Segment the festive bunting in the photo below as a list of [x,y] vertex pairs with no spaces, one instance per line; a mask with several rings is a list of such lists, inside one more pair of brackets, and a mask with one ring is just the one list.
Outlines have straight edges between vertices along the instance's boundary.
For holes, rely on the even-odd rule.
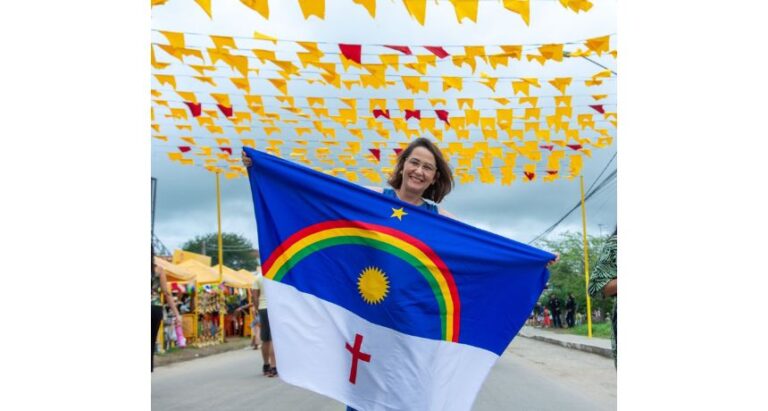
[[524,171],[523,173],[525,177],[526,181],[533,181],[535,178],[535,164],[527,164],[525,165],[524,166]]
[[461,92],[463,85],[463,79],[460,77],[453,77],[443,76],[443,86],[442,90],[445,91],[449,90],[453,88]]
[[405,46],[387,45],[383,46],[400,52],[406,55],[412,55],[412,53],[409,47]]
[[277,79],[268,79],[269,82],[283,94],[286,95],[288,94],[287,86],[287,82],[285,80]]
[[438,118],[445,123],[450,126],[450,123],[448,117],[449,116],[448,111],[444,110],[435,110],[435,112]]
[[191,102],[185,101],[184,103],[186,104],[190,111],[193,117],[198,117],[201,115],[201,111],[202,107],[200,103]]
[[426,81],[422,81],[420,77],[408,76],[402,76],[401,79],[405,88],[412,92],[412,93],[417,94],[422,91],[425,92],[429,92],[429,83]]
[[609,52],[609,44],[610,36],[605,36],[598,37],[586,40],[585,44],[588,49],[596,52],[600,57],[603,52]]
[[423,26],[425,22],[426,6],[426,0],[402,0],[409,14],[415,19]]
[[306,21],[312,15],[319,17],[322,21],[325,17],[325,0],[298,0],[303,15]]
[[170,75],[162,75],[156,74],[155,77],[161,85],[168,84],[175,90],[176,88],[176,84],[175,77]]
[[572,10],[577,13],[583,11],[585,12],[590,10],[592,6],[591,2],[587,0],[559,0],[560,4],[564,7]]
[[564,95],[566,92],[566,88],[571,84],[572,78],[570,77],[562,77],[560,78],[556,78],[552,80],[549,81],[549,83]]
[[341,52],[346,58],[351,60],[361,65],[361,45],[349,44],[341,44],[340,42],[339,47]]
[[589,107],[590,107],[599,113],[603,114],[604,113],[605,113],[603,105],[589,105]]
[[457,20],[461,25],[462,19],[467,18],[473,22],[477,22],[478,0],[450,0],[454,8]]
[[368,12],[372,18],[375,18],[376,6],[376,0],[352,0],[354,4],[358,4],[364,7]]
[[522,45],[502,45],[499,47],[503,50],[504,54],[510,58],[516,58],[514,59],[520,60],[522,56]]
[[257,12],[265,19],[269,20],[269,0],[240,0],[240,2],[253,10]]
[[[448,52],[443,49],[443,47],[437,46],[424,46],[425,50],[426,49],[432,53],[437,57],[441,59],[442,59],[450,55]],[[425,56],[417,56],[420,57],[427,57]]]
[[228,107],[220,104],[217,104],[217,106],[225,116],[226,117],[228,118],[233,116],[233,111],[232,107]]
[[539,47],[538,49],[541,55],[548,60],[552,60],[560,62],[563,60],[563,44],[547,44]]
[[373,110],[373,112],[374,118],[384,117],[388,119],[390,119],[390,113],[388,109],[384,110],[378,109]]
[[506,9],[518,14],[523,20],[527,26],[530,26],[530,9],[529,0],[503,0],[503,5]]
[[405,110],[405,120],[409,120],[411,118],[421,119],[421,114],[420,110]]

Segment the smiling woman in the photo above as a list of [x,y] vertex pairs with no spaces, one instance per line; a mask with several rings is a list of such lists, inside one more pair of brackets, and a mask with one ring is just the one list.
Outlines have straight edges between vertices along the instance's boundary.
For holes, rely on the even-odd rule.
[[428,138],[420,137],[411,142],[408,147],[399,154],[395,168],[388,182],[392,189],[373,189],[411,204],[421,206],[449,217],[456,218],[443,209],[424,201],[425,198],[439,204],[450,192],[454,184],[452,172],[448,163],[443,157],[441,152]]

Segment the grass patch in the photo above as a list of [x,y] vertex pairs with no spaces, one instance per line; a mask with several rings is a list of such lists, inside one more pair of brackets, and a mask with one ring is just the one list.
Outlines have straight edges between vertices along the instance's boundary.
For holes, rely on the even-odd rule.
[[[605,338],[610,339],[612,335],[611,325],[607,322],[601,323],[592,323],[592,336],[598,338]],[[572,328],[554,329],[548,329],[560,333],[562,333],[578,335],[587,336],[587,324],[582,324]]]

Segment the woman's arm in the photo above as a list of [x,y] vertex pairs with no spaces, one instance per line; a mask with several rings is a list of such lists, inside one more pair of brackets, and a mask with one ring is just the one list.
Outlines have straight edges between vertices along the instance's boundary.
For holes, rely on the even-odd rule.
[[165,297],[166,302],[170,307],[175,316],[175,320],[181,325],[181,316],[175,303],[175,300],[172,293],[168,290],[167,279],[164,270],[160,267],[156,265],[155,269],[159,276],[161,289]]

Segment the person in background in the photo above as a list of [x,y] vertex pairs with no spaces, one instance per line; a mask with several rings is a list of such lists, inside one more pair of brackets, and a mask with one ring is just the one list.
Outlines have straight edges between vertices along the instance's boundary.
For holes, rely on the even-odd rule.
[[617,230],[616,228],[601,249],[597,259],[597,263],[593,267],[590,277],[588,290],[590,295],[595,298],[609,298],[613,300],[613,308],[610,317],[612,332],[612,348],[615,367],[617,366],[617,258]]
[[261,330],[260,331],[260,336],[262,343],[263,373],[268,377],[274,377],[278,375],[276,364],[276,359],[272,342],[271,330],[270,330],[266,296],[263,287],[263,274],[259,271],[256,275],[256,280],[254,281],[252,294],[253,296],[253,303],[258,309],[258,313]]
[[176,305],[174,298],[169,289],[165,273],[163,269],[155,263],[154,249],[151,247],[151,373],[154,369],[154,357],[157,337],[163,317],[163,305],[161,301],[160,294],[164,295],[166,303],[173,313],[174,319],[174,324],[181,324],[181,316]]
[[550,295],[548,303],[548,307],[552,316],[552,328],[561,328],[562,326],[560,319],[560,313],[561,301],[554,293]]
[[566,323],[568,328],[571,328],[575,326],[574,319],[576,308],[576,303],[573,294],[569,293],[565,306],[566,310]]
[[542,313],[542,307],[541,303],[537,301],[535,305],[533,310],[534,314],[534,324],[535,326],[539,326],[541,325]]

